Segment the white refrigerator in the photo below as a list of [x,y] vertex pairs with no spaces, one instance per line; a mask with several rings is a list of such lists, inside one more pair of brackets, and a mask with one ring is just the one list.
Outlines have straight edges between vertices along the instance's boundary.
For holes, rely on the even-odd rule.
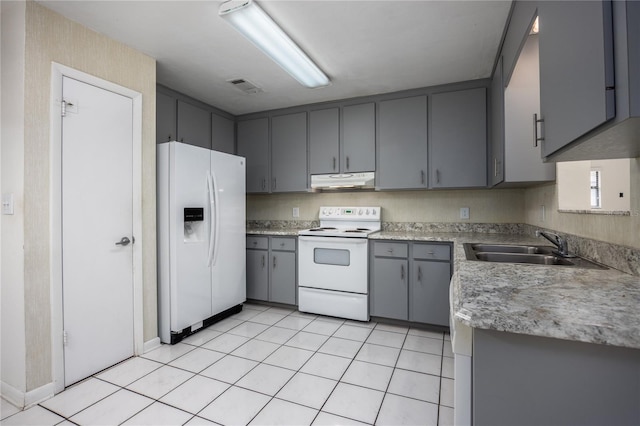
[[159,334],[162,342],[173,344],[195,331],[231,314],[240,311],[246,299],[245,204],[245,158],[177,142],[168,142],[157,145],[157,218]]

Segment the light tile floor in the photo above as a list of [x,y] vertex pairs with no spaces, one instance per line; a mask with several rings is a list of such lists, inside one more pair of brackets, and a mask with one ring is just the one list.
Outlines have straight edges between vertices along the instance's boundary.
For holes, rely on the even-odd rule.
[[79,383],[52,398],[24,411],[19,411],[3,400],[1,409],[2,425],[99,425],[129,424],[134,425],[340,425],[453,425],[453,361],[449,334],[384,324],[364,323],[306,314],[290,310],[246,303],[243,311],[187,338],[173,346],[165,345],[142,356],[130,359]]

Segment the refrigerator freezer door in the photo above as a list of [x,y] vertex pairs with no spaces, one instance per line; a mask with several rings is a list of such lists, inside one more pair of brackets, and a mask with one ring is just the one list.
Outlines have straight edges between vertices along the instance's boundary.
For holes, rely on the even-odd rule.
[[[207,265],[209,234],[207,179],[210,168],[209,163],[209,150],[181,143],[171,143],[172,156],[170,163],[170,209],[169,232],[171,243],[171,331],[180,331],[212,315],[210,303],[211,298],[210,271]],[[198,223],[184,222],[184,208],[204,207],[205,220]]]
[[213,211],[211,228],[213,240],[211,258],[212,312],[215,314],[242,303],[246,300],[246,261],[245,238],[246,233],[245,158],[215,151],[210,151],[211,173],[215,192],[211,209]]

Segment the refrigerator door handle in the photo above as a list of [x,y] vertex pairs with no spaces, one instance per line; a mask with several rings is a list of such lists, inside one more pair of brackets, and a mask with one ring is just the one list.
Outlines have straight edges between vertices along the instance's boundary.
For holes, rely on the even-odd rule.
[[215,237],[218,231],[214,230],[217,221],[215,209],[215,190],[213,178],[210,172],[207,172],[207,184],[210,212],[209,240],[208,261],[209,268],[213,263],[214,258],[215,242]]

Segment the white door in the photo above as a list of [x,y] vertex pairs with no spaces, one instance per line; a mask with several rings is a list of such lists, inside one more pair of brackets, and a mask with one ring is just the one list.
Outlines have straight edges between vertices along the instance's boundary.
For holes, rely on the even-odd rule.
[[65,338],[64,351],[64,366],[65,386],[74,383],[133,355],[134,351],[133,285],[133,176],[133,99],[63,76],[63,98],[67,104],[66,114],[62,120],[62,256],[63,318]]

